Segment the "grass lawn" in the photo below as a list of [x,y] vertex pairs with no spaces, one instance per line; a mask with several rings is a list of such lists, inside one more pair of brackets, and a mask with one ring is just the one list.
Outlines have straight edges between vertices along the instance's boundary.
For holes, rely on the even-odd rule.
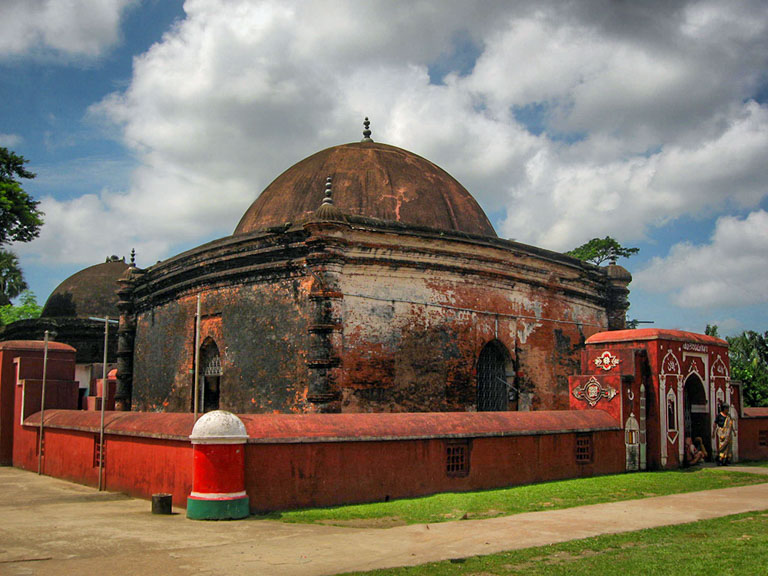
[[427,497],[359,505],[291,511],[270,514],[263,517],[287,522],[306,523],[324,523],[350,526],[385,527],[406,524],[443,522],[468,518],[486,518],[527,512],[566,508],[577,506],[760,483],[768,481],[767,477],[754,474],[732,471],[727,468],[703,468],[675,471],[647,472],[577,479],[478,492],[439,494]]
[[366,572],[367,576],[374,576],[533,575],[592,576],[621,574],[686,576],[735,574],[748,576],[768,574],[768,511],[737,515],[687,524],[598,537],[493,555],[427,564],[414,567]]

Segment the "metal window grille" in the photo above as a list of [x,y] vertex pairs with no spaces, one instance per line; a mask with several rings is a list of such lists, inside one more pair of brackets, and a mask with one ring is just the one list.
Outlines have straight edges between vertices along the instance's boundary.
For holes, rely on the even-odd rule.
[[576,437],[575,454],[576,462],[580,464],[587,463],[591,463],[593,459],[593,442],[592,435],[580,435]]
[[460,441],[458,442],[451,442],[446,445],[446,472],[449,477],[463,477],[468,475],[469,471],[469,441]]
[[106,458],[106,440],[104,443],[102,452],[102,447],[99,442],[99,436],[94,436],[93,461],[93,467],[99,467],[100,465],[104,465]]
[[498,348],[492,344],[485,346],[481,352],[478,362],[477,405],[478,411],[503,411],[507,409],[509,392],[507,384],[505,360],[504,356]]
[[760,430],[758,434],[758,441],[760,446],[768,446],[768,430]]
[[667,428],[668,432],[673,432],[677,431],[677,409],[675,392],[671,389],[667,392]]
[[220,356],[217,354],[208,359],[203,369],[203,376],[222,376],[222,369],[220,360]]

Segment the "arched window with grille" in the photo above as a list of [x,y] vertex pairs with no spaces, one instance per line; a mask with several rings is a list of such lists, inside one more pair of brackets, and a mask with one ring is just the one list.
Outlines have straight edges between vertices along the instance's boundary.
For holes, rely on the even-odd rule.
[[200,349],[199,394],[199,405],[201,412],[208,412],[219,409],[220,393],[220,381],[222,374],[222,370],[220,356],[218,347],[213,339],[209,338],[204,341]]
[[507,369],[510,364],[510,355],[504,346],[499,341],[491,341],[484,346],[480,353],[477,368],[477,411],[505,411],[509,409],[510,398],[515,399],[515,388],[508,385]]
[[640,424],[632,411],[625,423],[626,471],[637,471],[640,467]]

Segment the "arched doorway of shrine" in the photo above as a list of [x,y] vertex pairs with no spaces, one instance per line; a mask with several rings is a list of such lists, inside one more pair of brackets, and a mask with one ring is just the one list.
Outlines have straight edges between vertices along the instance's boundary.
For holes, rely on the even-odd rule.
[[477,411],[496,411],[517,410],[518,391],[514,385],[514,368],[511,355],[505,346],[496,339],[487,343],[482,349],[478,358],[477,371]]
[[683,394],[684,402],[684,437],[690,438],[694,441],[697,437],[701,438],[705,447],[711,445],[711,424],[709,414],[709,409],[704,384],[698,374],[694,373],[689,375],[684,384]]

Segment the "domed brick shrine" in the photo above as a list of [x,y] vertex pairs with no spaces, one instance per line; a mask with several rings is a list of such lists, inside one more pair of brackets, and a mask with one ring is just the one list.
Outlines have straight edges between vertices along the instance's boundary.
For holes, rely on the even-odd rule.
[[[119,308],[121,312],[118,388],[118,404],[140,411],[190,412],[194,405],[195,348],[198,343],[199,405],[201,412],[221,409],[239,413],[499,411],[568,408],[568,376],[578,371],[579,353],[590,334],[623,327],[630,275],[619,266],[600,268],[558,253],[498,238],[483,210],[468,191],[444,170],[412,152],[373,141],[367,121],[362,141],[325,149],[295,164],[274,180],[250,206],[232,234],[143,269],[132,267],[121,281]],[[200,298],[199,335],[195,315]]]

